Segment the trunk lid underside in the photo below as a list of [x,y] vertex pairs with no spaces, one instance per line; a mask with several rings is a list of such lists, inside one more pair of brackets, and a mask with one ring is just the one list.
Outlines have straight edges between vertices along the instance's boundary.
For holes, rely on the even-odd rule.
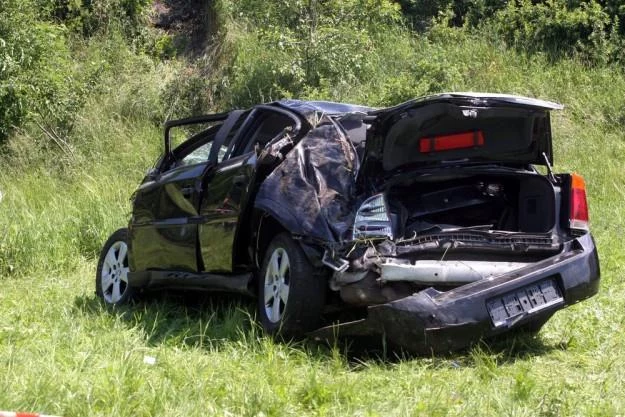
[[423,166],[449,161],[477,162],[481,163],[500,162],[546,165],[545,157],[552,164],[552,142],[549,110],[562,108],[559,104],[513,96],[483,95],[471,93],[455,93],[432,96],[425,99],[408,102],[398,106],[371,112],[375,117],[373,135],[367,141],[367,156],[379,160],[385,173],[406,166]]

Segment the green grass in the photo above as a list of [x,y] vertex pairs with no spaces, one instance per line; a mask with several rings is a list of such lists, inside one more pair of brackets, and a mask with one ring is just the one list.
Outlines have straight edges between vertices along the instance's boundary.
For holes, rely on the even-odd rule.
[[[0,301],[0,403],[3,408],[41,411],[69,416],[95,415],[140,416],[165,415],[537,415],[616,415],[623,411],[621,363],[623,359],[622,307],[611,298],[622,296],[622,285],[584,304],[559,313],[537,339],[518,337],[445,357],[406,358],[361,358],[348,355],[342,347],[328,348],[311,344],[277,344],[262,336],[250,316],[250,303],[217,298],[151,297],[128,309],[112,311],[105,309],[93,296],[93,264],[85,261],[74,272],[64,275],[40,273],[4,281]],[[154,365],[145,362],[147,358],[155,358]]]
[[[161,134],[153,119],[163,81],[176,74],[176,64],[153,66],[144,63],[138,78],[133,65],[124,66],[101,94],[92,97],[78,116],[71,138],[73,155],[61,153],[33,129],[12,138],[8,154],[0,159],[0,270],[0,409],[36,411],[67,416],[342,415],[375,416],[499,415],[582,416],[624,415],[625,409],[622,365],[625,361],[625,245],[622,236],[625,225],[625,117],[625,75],[617,68],[589,69],[573,61],[550,63],[540,56],[528,57],[462,36],[454,43],[418,39],[412,47],[427,58],[435,73],[446,65],[443,90],[474,90],[520,93],[563,102],[568,107],[554,116],[556,171],[577,171],[587,179],[592,228],[599,249],[602,271],[602,285],[598,296],[556,314],[536,338],[518,337],[485,343],[454,355],[429,357],[357,356],[345,346],[328,347],[312,343],[278,344],[262,335],[253,318],[253,302],[223,296],[207,297],[154,296],[126,309],[106,310],[94,296],[96,254],[110,232],[126,224],[130,211],[129,197],[160,150]],[[357,101],[388,97],[388,86],[381,78],[357,89],[320,93],[320,97]],[[415,94],[422,88],[420,80],[413,80],[416,87],[400,94]]]

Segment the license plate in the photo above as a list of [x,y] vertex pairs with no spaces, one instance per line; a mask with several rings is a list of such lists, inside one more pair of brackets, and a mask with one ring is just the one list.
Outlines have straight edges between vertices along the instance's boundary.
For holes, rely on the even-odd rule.
[[554,279],[547,279],[515,290],[494,298],[487,300],[486,306],[495,327],[510,327],[526,317],[537,313],[551,307],[563,304],[564,300],[560,291]]

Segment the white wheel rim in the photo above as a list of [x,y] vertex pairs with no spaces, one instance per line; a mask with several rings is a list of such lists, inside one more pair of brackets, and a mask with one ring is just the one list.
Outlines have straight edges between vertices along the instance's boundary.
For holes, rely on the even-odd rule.
[[266,316],[270,322],[277,323],[282,319],[287,303],[289,293],[290,277],[290,264],[288,256],[286,252],[283,248],[278,248],[273,251],[266,269],[264,284],[264,303]]
[[106,302],[111,304],[119,302],[125,293],[128,287],[128,275],[127,244],[122,241],[116,241],[109,249],[104,259],[101,272],[101,286],[103,297]]

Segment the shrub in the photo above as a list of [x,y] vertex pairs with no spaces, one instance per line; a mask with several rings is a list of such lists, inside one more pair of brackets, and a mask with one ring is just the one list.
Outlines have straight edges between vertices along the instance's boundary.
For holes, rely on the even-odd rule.
[[240,33],[233,41],[233,58],[226,78],[221,80],[217,89],[217,95],[230,105],[248,105],[256,102],[285,97],[318,96],[320,90],[325,91],[341,84],[356,85],[379,75],[377,58],[382,46],[380,39],[387,31],[394,31],[401,18],[400,10],[397,4],[388,0],[310,1],[299,0],[291,1],[282,0],[260,3],[250,0],[235,2],[223,2],[223,11],[229,18],[231,32]]
[[[35,122],[50,140],[67,150],[66,136],[71,132],[75,115],[83,105],[86,97],[100,87],[99,78],[107,71],[114,70],[113,66],[121,64],[125,60],[115,61],[115,54],[127,49],[126,40],[116,28],[124,28],[128,34],[141,28],[137,23],[148,0],[110,0],[106,1],[54,0],[4,0],[0,9],[0,145],[4,142],[15,128],[22,127],[29,121]],[[161,45],[162,53],[170,53],[167,45]],[[87,41],[76,34],[92,36]]]
[[543,51],[554,57],[559,57],[579,53],[593,61],[608,59],[612,53],[609,40],[611,18],[601,6],[593,0],[580,3],[578,7],[569,7],[567,0],[548,0],[544,3],[534,4],[528,0],[522,0],[518,2],[510,2],[506,8],[496,13],[493,21],[495,29],[509,45],[513,45],[520,50],[531,52]]
[[423,33],[432,26],[432,22],[439,17],[441,13],[451,12],[452,17],[447,22],[452,26],[458,27],[466,24],[473,26],[478,25],[483,19],[491,17],[498,10],[504,8],[509,1],[507,0],[433,0],[425,2],[421,0],[400,0],[399,2],[407,21],[411,27]]
[[32,4],[15,0],[6,0],[0,10],[0,143],[6,139],[12,129],[21,125],[27,117],[37,114],[43,118],[52,118],[54,124],[64,124],[67,120],[68,113],[74,109],[77,100],[72,83],[72,73],[65,70],[72,67],[69,50],[65,38],[65,32],[62,27],[38,20]]
[[597,64],[622,61],[625,55],[623,51],[625,30],[625,4],[619,0],[438,0],[426,2],[415,0],[400,0],[402,10],[410,26],[420,32],[427,33],[442,22],[451,27],[466,27],[476,29],[482,36],[490,34],[497,38],[502,38],[511,46],[528,53],[547,53],[553,60],[566,56],[579,56],[588,63]]
[[42,18],[65,24],[73,32],[89,37],[103,32],[107,32],[111,29],[121,29],[129,36],[135,35],[141,27],[143,12],[146,6],[150,4],[152,0],[35,0],[37,8],[41,11]]

